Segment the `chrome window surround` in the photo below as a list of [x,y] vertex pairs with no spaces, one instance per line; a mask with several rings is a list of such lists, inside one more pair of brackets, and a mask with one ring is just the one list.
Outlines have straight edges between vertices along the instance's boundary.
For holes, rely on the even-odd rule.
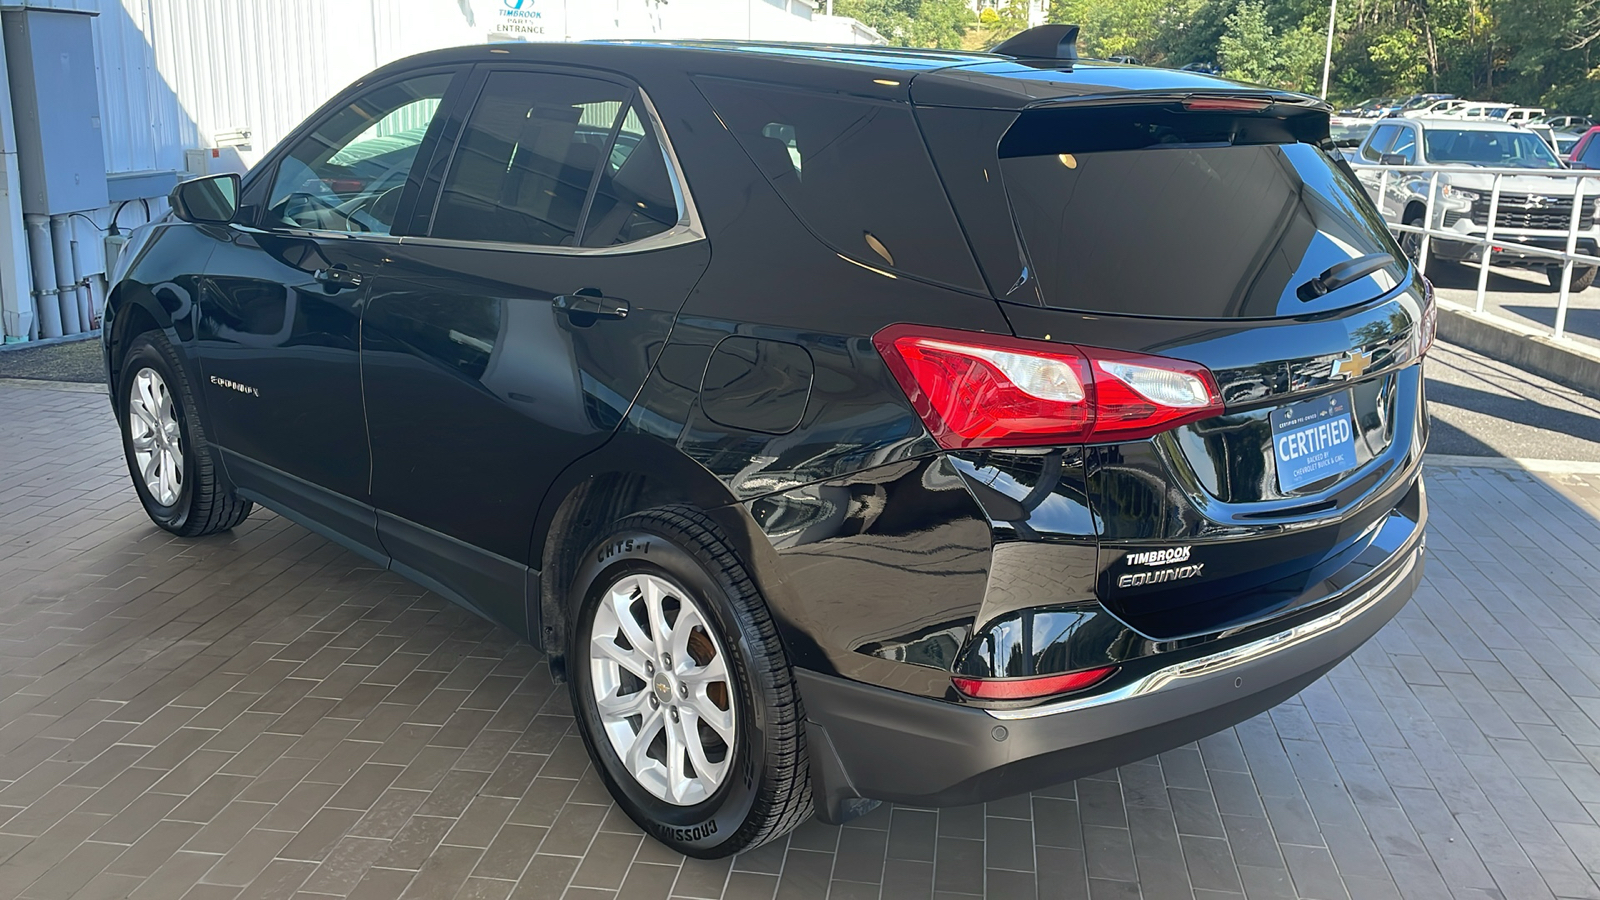
[[390,235],[309,229],[267,229],[238,225],[230,226],[248,233],[263,233],[337,240],[359,240],[399,244],[403,246],[428,246],[448,248],[487,249],[511,252],[568,256],[607,256],[646,252],[704,240],[705,232],[695,204],[682,175],[682,168],[657,108],[642,87],[637,87],[636,92],[659,139],[679,213],[678,223],[667,231],[629,243],[602,247],[572,247],[491,242],[404,235]]

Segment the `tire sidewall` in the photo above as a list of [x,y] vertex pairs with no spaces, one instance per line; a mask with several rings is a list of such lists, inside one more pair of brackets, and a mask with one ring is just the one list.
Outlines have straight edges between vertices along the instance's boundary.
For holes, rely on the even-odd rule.
[[[740,617],[720,579],[668,535],[637,527],[614,532],[586,553],[575,574],[571,595],[579,604],[572,612],[568,654],[573,706],[584,739],[603,779],[631,818],[656,839],[688,855],[706,858],[718,856],[718,848],[735,837],[750,815],[760,791],[767,741],[760,710],[765,698],[755,696],[764,686],[753,683],[748,652],[750,642],[739,630]],[[690,807],[675,806],[653,796],[627,772],[604,732],[592,692],[588,637],[600,596],[619,579],[638,572],[659,575],[691,593],[717,637],[736,682],[732,685],[737,716],[734,756],[726,779],[709,800]]]
[[[120,388],[116,406],[126,462],[140,500],[151,519],[166,530],[179,531],[186,525],[192,508],[196,473],[196,457],[189,398],[168,357],[157,345],[161,336],[142,336],[135,340],[123,362],[118,383]],[[172,399],[183,445],[183,483],[173,506],[163,506],[151,495],[140,472],[132,445],[129,422],[130,394],[136,373],[148,367],[161,377]]]

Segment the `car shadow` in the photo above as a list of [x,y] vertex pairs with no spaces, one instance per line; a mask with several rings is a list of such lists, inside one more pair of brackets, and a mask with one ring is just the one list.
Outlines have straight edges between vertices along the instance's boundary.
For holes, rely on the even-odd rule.
[[[1504,395],[1429,379],[1426,388],[1429,402],[1488,415],[1506,422],[1552,431],[1600,444],[1600,419],[1552,407],[1525,397]],[[1484,455],[1468,451],[1447,450],[1431,437],[1429,451],[1467,455]],[[1462,434],[1462,447],[1468,442],[1482,446],[1476,439]],[[1436,430],[1444,425],[1436,417],[1433,421]],[[1496,450],[1486,455],[1500,455]]]
[[[1574,308],[1569,305],[1564,328],[1568,334],[1600,339],[1600,309],[1582,308]],[[1554,329],[1557,309],[1553,306],[1506,305],[1503,309],[1549,328]]]

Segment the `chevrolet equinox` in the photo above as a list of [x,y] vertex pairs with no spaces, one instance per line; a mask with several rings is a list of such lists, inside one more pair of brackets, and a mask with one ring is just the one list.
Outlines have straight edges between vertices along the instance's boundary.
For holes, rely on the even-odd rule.
[[1354,651],[1404,605],[1421,575],[1426,506],[1420,472],[1427,430],[1421,363],[1434,335],[1434,300],[1330,141],[1328,107],[1310,98],[1210,77],[1078,59],[1070,26],[1043,26],[985,53],[729,43],[610,43],[477,46],[427,53],[380,68],[327,103],[244,176],[211,176],[175,187],[170,216],[137,232],[117,263],[102,340],[133,487],[154,522],[182,537],[227,531],[261,504],[527,638],[569,685],[575,725],[617,803],[652,836],[690,856],[725,856],[775,838],[813,814],[838,823],[887,800],[924,806],[977,803],[1108,769],[1223,729],[1291,697]]

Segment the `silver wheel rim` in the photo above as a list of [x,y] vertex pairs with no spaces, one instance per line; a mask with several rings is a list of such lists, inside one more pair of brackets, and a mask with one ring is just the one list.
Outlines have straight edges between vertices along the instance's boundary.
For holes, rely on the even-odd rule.
[[731,763],[736,732],[735,698],[723,648],[698,604],[689,593],[655,574],[631,574],[616,581],[600,596],[589,637],[591,687],[602,727],[611,746],[632,778],[655,797],[677,806],[691,806],[709,799],[726,778]]
[[128,407],[128,426],[136,467],[151,497],[161,506],[168,507],[175,505],[182,488],[184,462],[181,433],[174,401],[163,378],[152,368],[142,368],[132,378]]

